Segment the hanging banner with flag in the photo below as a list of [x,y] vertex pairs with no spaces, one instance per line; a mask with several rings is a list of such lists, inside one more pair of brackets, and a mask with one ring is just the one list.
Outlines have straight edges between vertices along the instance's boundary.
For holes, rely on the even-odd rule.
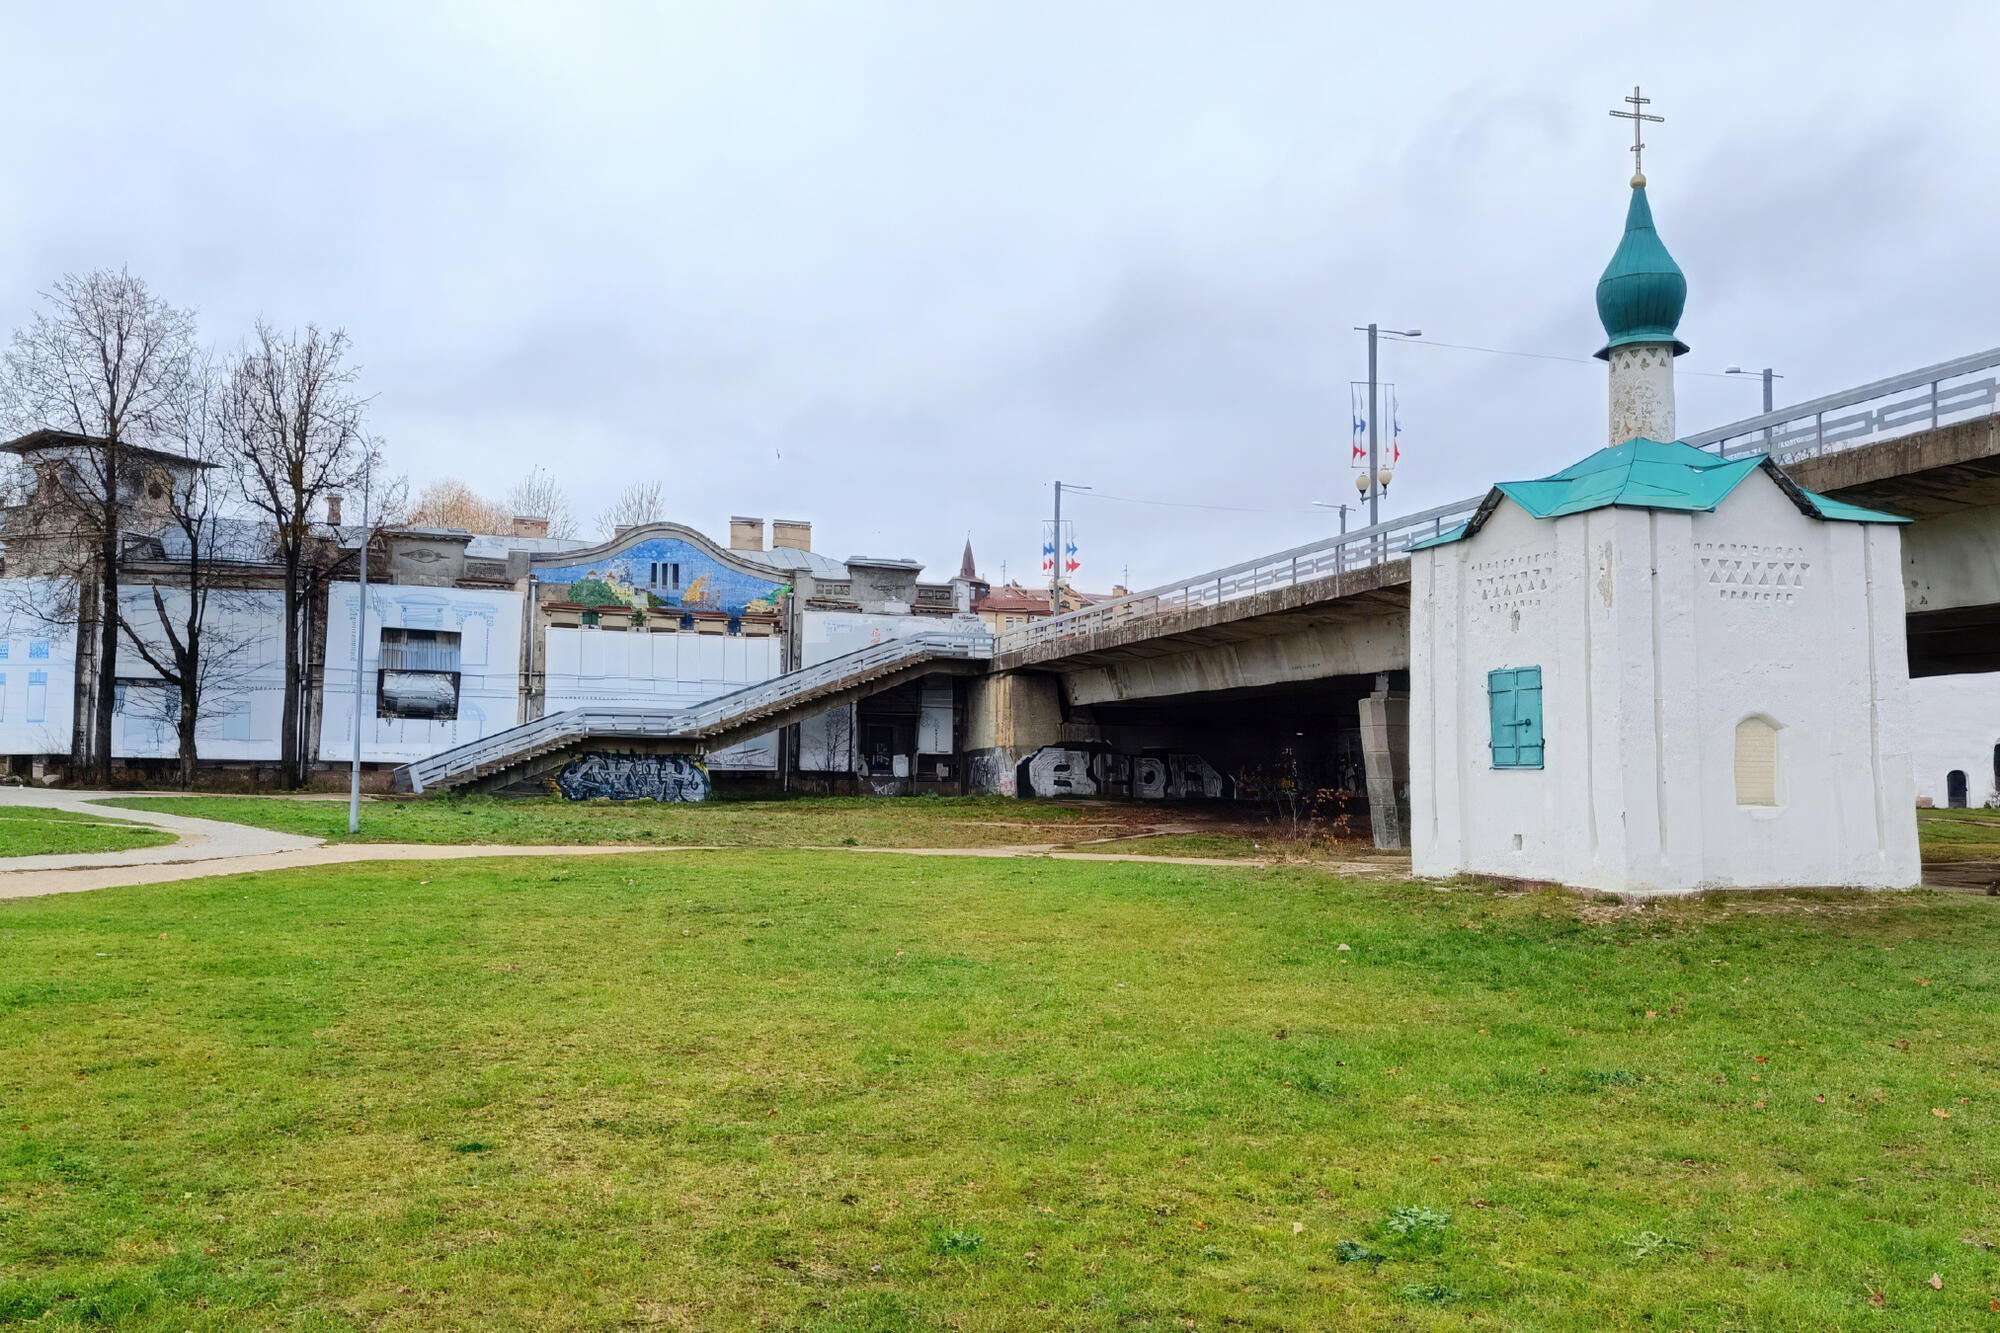
[[1067,520],[1062,523],[1063,537],[1059,544],[1055,534],[1053,520],[1043,520],[1042,569],[1044,575],[1053,575],[1056,569],[1058,545],[1061,549],[1062,572],[1065,577],[1074,574],[1080,567],[1073,523]]
[[[1394,383],[1377,382],[1378,405],[1390,419],[1386,430],[1378,435],[1377,446],[1380,467],[1393,468],[1399,455],[1400,421]],[[1368,384],[1364,381],[1350,383],[1352,433],[1349,465],[1356,471],[1366,471],[1368,466],[1367,419]]]

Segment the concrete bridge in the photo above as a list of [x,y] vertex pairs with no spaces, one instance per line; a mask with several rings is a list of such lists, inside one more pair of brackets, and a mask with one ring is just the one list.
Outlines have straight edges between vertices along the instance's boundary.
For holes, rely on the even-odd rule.
[[[407,789],[453,784],[509,787],[582,750],[705,751],[929,674],[965,675],[960,749],[972,789],[1024,794],[1234,795],[1366,790],[1377,841],[1403,846],[1411,546],[1468,520],[1484,494],[1086,608],[973,642],[951,634],[880,647],[787,675],[691,710],[557,714],[407,767],[400,776]],[[1914,519],[1903,540],[1912,675],[2000,670],[2000,348],[1686,437],[1688,443],[1729,456],[1768,452],[1806,489]]]
[[[1105,787],[1091,772],[1118,773],[1120,755],[1184,751],[1249,781],[1356,787],[1365,775],[1378,838],[1394,844],[1401,838],[1392,796],[1401,783],[1409,641],[1409,547],[1468,519],[1484,494],[1029,625],[998,636],[989,677],[973,683],[967,740],[978,785],[1042,794],[1040,780]],[[2000,351],[1996,348],[1683,438],[1729,457],[1768,452],[1806,489],[1912,518],[1904,540],[1911,673],[1916,676],[2000,671]],[[1036,766],[1030,761],[1044,750],[1065,757]]]

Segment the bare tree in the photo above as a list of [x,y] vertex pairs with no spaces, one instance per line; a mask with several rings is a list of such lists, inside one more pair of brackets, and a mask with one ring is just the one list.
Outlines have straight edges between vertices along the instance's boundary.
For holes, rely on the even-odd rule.
[[[65,546],[78,590],[79,649],[76,722],[72,759],[102,785],[109,782],[118,649],[119,561],[124,513],[138,494],[147,464],[132,451],[155,437],[186,385],[194,356],[195,316],[154,296],[144,282],[121,269],[62,276],[43,296],[47,308],[16,333],[0,364],[0,401],[16,427],[64,432],[74,437],[63,451],[61,484],[36,490],[43,536],[56,537],[53,526],[70,530],[44,549]],[[85,657],[95,657],[87,674]]]
[[410,520],[415,525],[459,529],[476,534],[505,535],[512,532],[511,515],[507,507],[489,500],[458,479],[447,477],[428,483],[416,496]]
[[379,450],[363,426],[367,400],[356,392],[357,371],[346,362],[350,344],[343,330],[325,332],[312,325],[283,334],[259,320],[252,341],[234,360],[225,404],[227,441],[238,487],[246,502],[270,523],[273,554],[283,567],[285,681],[280,763],[286,783],[303,785],[309,758],[305,734],[311,601],[338,554],[333,535],[318,518],[330,493],[355,491],[379,464]]
[[[229,492],[224,435],[228,386],[220,370],[204,357],[193,372],[176,408],[162,424],[162,433],[187,463],[175,470],[165,501],[167,515],[158,537],[158,570],[149,585],[151,598],[126,596],[118,617],[125,642],[160,677],[154,719],[176,729],[181,786],[192,787],[198,756],[198,727],[203,717],[238,692],[243,658],[263,632],[245,618],[252,599],[237,587],[223,587],[226,567],[263,559],[265,548],[224,512]],[[128,693],[127,717],[145,711]]]
[[508,494],[506,503],[512,515],[544,519],[548,522],[547,536],[566,539],[576,536],[577,522],[565,489],[548,470],[536,465]]
[[634,481],[630,482],[598,520],[603,537],[614,537],[618,528],[663,521],[667,518],[664,485],[657,481]]

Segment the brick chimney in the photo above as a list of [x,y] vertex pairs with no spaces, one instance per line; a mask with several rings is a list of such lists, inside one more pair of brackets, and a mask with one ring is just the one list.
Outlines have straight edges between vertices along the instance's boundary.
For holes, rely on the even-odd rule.
[[812,524],[808,521],[776,519],[772,523],[772,549],[790,549],[809,552],[812,548],[811,543]]
[[731,550],[761,551],[765,549],[765,522],[762,518],[737,516],[731,518],[729,545]]
[[512,535],[521,538],[544,538],[548,536],[549,522],[547,518],[516,515],[512,517]]

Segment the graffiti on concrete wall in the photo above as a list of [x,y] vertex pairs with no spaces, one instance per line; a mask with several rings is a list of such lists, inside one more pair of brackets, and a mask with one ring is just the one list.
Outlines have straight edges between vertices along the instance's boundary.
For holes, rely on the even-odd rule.
[[663,802],[698,802],[706,799],[712,787],[707,769],[696,756],[684,754],[662,754],[658,755],[589,753],[570,762],[560,772],[555,782],[560,793],[569,800],[651,800]]
[[1182,753],[1121,754],[1097,747],[1046,746],[1018,764],[1014,786],[1017,794],[1047,797],[1107,795],[1152,799],[1234,799],[1237,794],[1235,781],[1216,771],[1201,755]]

